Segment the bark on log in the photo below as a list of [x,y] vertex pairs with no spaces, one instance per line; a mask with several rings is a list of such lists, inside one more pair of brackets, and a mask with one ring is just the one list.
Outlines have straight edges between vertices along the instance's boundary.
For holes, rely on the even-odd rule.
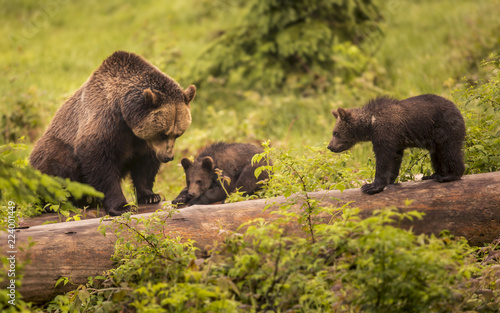
[[[461,181],[442,184],[431,181],[408,182],[392,186],[380,194],[369,196],[361,193],[359,189],[345,190],[342,194],[338,191],[322,191],[310,193],[310,197],[321,199],[323,205],[331,205],[339,207],[348,202],[355,201],[351,206],[361,208],[361,216],[369,216],[374,209],[393,206],[402,211],[418,210],[426,214],[424,219],[404,223],[402,227],[412,227],[415,233],[437,234],[445,229],[456,235],[466,237],[471,245],[480,245],[492,241],[500,235],[500,172],[464,176]],[[105,237],[98,233],[99,218],[79,221],[35,226],[16,230],[16,245],[19,247],[26,244],[30,238],[37,244],[26,251],[17,250],[16,259],[19,265],[24,260],[30,259],[32,263],[26,266],[20,291],[26,301],[37,303],[43,303],[62,293],[76,287],[70,286],[54,288],[54,284],[60,277],[67,276],[76,284],[86,283],[88,276],[96,276],[114,266],[110,259],[114,249],[114,237],[111,233]],[[263,212],[263,207],[272,202],[278,205],[287,200],[282,197],[270,200],[254,200],[230,204],[208,205],[197,205],[182,209],[166,222],[168,229],[187,239],[195,240],[197,247],[201,248],[223,238],[219,231],[222,225],[224,229],[233,231],[243,223],[256,218],[274,220],[278,216],[270,213],[276,206]],[[7,243],[7,233],[3,233],[0,237],[1,254],[6,254],[9,249]],[[162,205],[150,205],[139,210],[156,210]],[[405,199],[414,199],[410,206],[405,206]],[[147,217],[153,213],[140,213],[139,217]],[[291,231],[300,232],[299,228],[291,225]],[[3,290],[8,285],[4,281],[0,286]]]

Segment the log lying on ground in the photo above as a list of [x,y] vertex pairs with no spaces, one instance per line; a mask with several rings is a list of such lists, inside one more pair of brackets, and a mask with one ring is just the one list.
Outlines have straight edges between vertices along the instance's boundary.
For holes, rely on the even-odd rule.
[[[51,224],[69,221],[93,219],[98,218],[104,217],[106,215],[104,209],[97,210],[96,208],[86,208],[88,209],[82,210],[78,213],[70,212],[68,216],[64,216],[59,213],[44,213],[40,216],[35,217],[31,218],[26,218],[19,221],[19,228],[21,229],[36,226],[38,225]],[[149,213],[154,212],[161,208],[161,206],[157,204],[152,204],[150,205],[143,205],[133,210],[137,210],[139,214],[144,213]]]
[[[391,206],[396,207],[401,211],[417,210],[425,213],[424,219],[404,223],[402,227],[412,227],[415,233],[437,234],[446,228],[453,234],[467,238],[472,245],[480,245],[494,240],[500,233],[500,172],[464,176],[461,181],[441,184],[431,181],[408,182],[389,187],[382,193],[370,196],[361,193],[359,189],[346,190],[342,193],[338,191],[322,191],[310,193],[309,197],[320,199],[323,205],[341,206],[348,202],[355,201],[351,206],[361,208],[361,216],[370,216],[373,210]],[[62,276],[70,277],[74,284],[84,284],[88,277],[98,275],[114,266],[110,258],[114,250],[115,236],[110,233],[105,237],[98,233],[99,218],[79,221],[35,226],[16,231],[16,245],[20,247],[28,242],[29,238],[36,244],[27,251],[18,251],[15,258],[19,265],[25,259],[31,259],[31,264],[26,266],[20,291],[26,301],[42,304],[57,295],[76,287],[69,286],[54,288],[55,282]],[[195,245],[201,249],[223,239],[220,229],[235,231],[243,223],[256,218],[262,218],[269,221],[279,217],[271,212],[288,199],[279,197],[271,200],[257,200],[228,204],[192,206],[181,210],[166,221],[166,229],[183,237],[196,241]],[[7,234],[3,233],[0,240],[1,252],[5,253],[12,250],[7,246]],[[290,224],[290,232],[302,233],[300,228]],[[273,207],[263,212],[263,208],[270,203],[276,203]],[[141,213],[136,217],[148,217],[153,213]],[[404,205],[406,198],[414,200],[409,206]],[[158,209],[162,205],[148,206],[148,210]],[[8,286],[5,281],[0,287],[4,288]]]

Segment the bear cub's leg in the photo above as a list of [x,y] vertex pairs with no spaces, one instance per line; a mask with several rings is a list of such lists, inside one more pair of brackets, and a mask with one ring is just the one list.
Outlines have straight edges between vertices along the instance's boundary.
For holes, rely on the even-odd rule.
[[430,151],[432,165],[435,172],[431,175],[422,177],[423,180],[433,179],[441,183],[460,180],[465,170],[461,147],[461,143],[453,143],[447,142],[442,145],[438,145]]
[[226,199],[227,195],[223,188],[218,184],[220,183],[215,183],[200,196],[196,198],[189,200],[187,204],[190,206],[190,205],[201,204],[210,204],[218,202],[222,202]]
[[430,152],[431,164],[434,171],[434,173],[430,175],[424,176],[423,175],[422,180],[428,180],[435,179],[441,175],[440,173],[442,173],[442,169],[436,153],[435,148],[434,148],[430,150]]
[[170,202],[173,204],[187,204],[191,198],[190,199],[188,193],[188,189],[186,186],[175,199]]
[[209,204],[222,201],[228,196],[223,189],[218,183],[214,182],[210,188],[197,198],[193,198],[189,193],[187,187],[183,189],[177,197],[173,201],[172,199],[172,204],[186,204],[189,206],[197,204]]
[[363,192],[372,195],[383,191],[384,189],[389,183],[393,183],[397,177],[399,173],[400,166],[402,161],[403,150],[399,150],[385,146],[377,146],[376,148],[374,144],[374,149],[376,161],[376,168],[375,179],[373,183],[363,185],[361,189]]
[[389,184],[394,184],[394,183],[397,178],[399,174],[400,169],[404,153],[404,149],[402,149],[397,152],[392,171],[391,180],[390,178]]

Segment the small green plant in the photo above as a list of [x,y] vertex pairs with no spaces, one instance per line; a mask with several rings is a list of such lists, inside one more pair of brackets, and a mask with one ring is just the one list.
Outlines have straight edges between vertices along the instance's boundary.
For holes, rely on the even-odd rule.
[[434,172],[431,163],[430,158],[429,151],[423,149],[413,148],[406,151],[404,155],[402,165],[400,169],[399,175],[396,182],[400,182],[416,180],[415,173],[420,173],[424,175],[430,175]]
[[255,156],[252,162],[259,162],[264,158],[272,160],[273,164],[258,168],[254,174],[259,175],[263,170],[268,171],[270,177],[262,194],[263,197],[272,197],[282,195],[288,198],[291,194],[324,190],[337,189],[341,191],[347,188],[359,187],[361,184],[358,179],[371,172],[368,166],[361,166],[355,163],[351,154],[349,151],[341,154],[334,154],[326,149],[326,144],[319,147],[312,147],[306,146],[300,154],[296,149],[284,150],[270,146],[270,141],[263,142],[264,152]]
[[27,148],[22,144],[9,144],[9,145],[0,146],[0,198],[1,205],[0,212],[0,228],[2,228],[6,222],[7,207],[6,206],[8,201],[14,202],[16,206],[16,217],[30,217],[38,214],[46,207],[58,213],[67,218],[70,212],[80,212],[72,205],[71,198],[78,200],[88,196],[93,197],[102,198],[103,194],[97,191],[93,188],[87,185],[65,179],[44,174],[30,167],[25,159],[19,156]]
[[480,82],[468,83],[468,86],[455,90],[454,96],[460,104],[466,123],[466,133],[467,133],[464,152],[466,163],[466,174],[470,174],[497,171],[500,170],[500,60],[500,55],[491,55],[488,61],[483,61],[482,66],[491,68],[491,76],[486,82]]
[[2,129],[2,137],[0,137],[0,143],[16,142],[20,138],[27,137],[31,140],[35,139],[40,130],[40,124],[41,116],[40,112],[41,108],[40,101],[38,97],[39,92],[35,88],[31,87],[25,92],[14,91],[10,90],[10,96],[5,98],[8,102],[4,109],[0,115],[0,129]]
[[[319,206],[322,199],[310,197],[309,193],[314,191],[336,189],[341,191],[355,185],[359,186],[357,175],[365,169],[355,171],[348,164],[353,164],[350,153],[335,155],[329,152],[324,146],[315,148],[307,147],[302,155],[296,155],[293,150],[285,151],[270,147],[270,141],[263,142],[264,152],[253,157],[253,162],[259,162],[264,158],[268,160],[273,160],[273,166],[267,160],[267,166],[259,167],[255,172],[256,177],[263,171],[268,171],[269,177],[261,196],[266,197],[271,197],[282,195],[289,200],[283,206],[286,210],[299,202],[301,213],[298,217],[298,222],[311,234],[311,240],[315,242],[314,227],[314,218],[325,209]],[[269,204],[266,208],[273,205]]]

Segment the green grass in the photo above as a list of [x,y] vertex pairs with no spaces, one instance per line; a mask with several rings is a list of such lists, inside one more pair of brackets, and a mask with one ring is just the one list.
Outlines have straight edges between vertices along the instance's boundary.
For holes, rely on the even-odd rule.
[[[467,0],[417,1],[391,1],[385,10],[384,40],[376,46],[364,47],[369,51],[374,51],[372,61],[364,75],[347,84],[341,84],[321,94],[305,95],[285,91],[275,94],[265,95],[255,91],[229,90],[217,84],[205,84],[199,88],[193,105],[193,124],[187,133],[177,141],[176,160],[162,167],[155,189],[170,199],[181,189],[184,182],[178,162],[182,156],[196,154],[200,148],[216,140],[258,142],[269,139],[276,145],[288,148],[322,144],[329,140],[334,121],[329,111],[337,107],[358,107],[374,96],[384,93],[400,98],[431,92],[450,98],[450,90],[460,78],[477,72],[477,65],[489,52],[499,48],[500,6],[497,0],[471,1]],[[21,109],[25,111],[26,126],[19,133],[31,136],[28,140],[37,140],[62,102],[84,83],[94,69],[115,50],[127,50],[141,54],[185,87],[197,78],[189,75],[203,49],[220,31],[236,23],[240,9],[229,1],[190,0],[158,2],[150,0],[126,3],[116,0],[105,1],[53,1],[41,2],[32,0],[12,1],[2,0],[0,32],[0,104],[1,112],[8,116]],[[352,148],[356,160],[363,161],[371,154],[369,143]]]
[[450,88],[456,80],[468,75],[472,71],[476,70],[479,63],[489,52],[499,48],[500,38],[498,30],[499,26],[500,3],[496,1],[449,1],[421,1],[403,2],[388,14],[388,21],[385,27],[385,39],[376,55],[377,60],[387,71],[389,79],[384,86],[390,93],[398,97],[407,97],[425,93],[435,93],[450,97]]

